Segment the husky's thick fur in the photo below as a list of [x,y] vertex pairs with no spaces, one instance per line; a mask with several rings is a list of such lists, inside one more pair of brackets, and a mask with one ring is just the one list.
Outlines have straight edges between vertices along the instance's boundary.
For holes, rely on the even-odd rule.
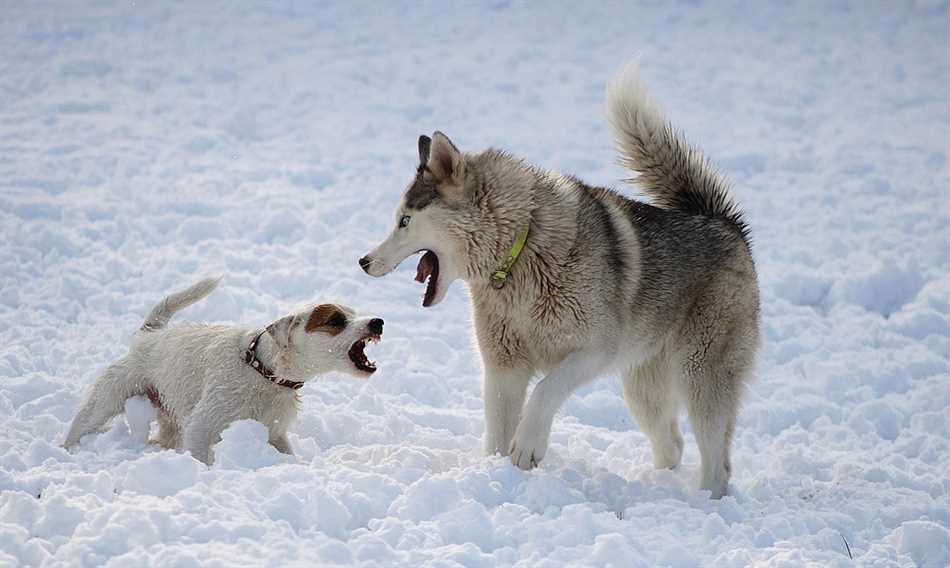
[[[365,342],[379,340],[384,322],[380,318],[357,317],[351,309],[326,303],[283,317],[262,330],[185,323],[170,328],[165,326],[175,313],[211,294],[218,284],[218,279],[207,279],[167,297],[156,305],[135,337],[128,355],[109,366],[95,383],[72,424],[63,444],[67,449],[77,444],[82,436],[94,432],[123,410],[125,400],[135,395],[146,395],[158,409],[159,437],[156,442],[168,448],[185,449],[204,463],[212,463],[211,446],[219,440],[221,432],[234,420],[254,419],[268,427],[270,443],[280,452],[293,453],[286,434],[297,413],[297,390],[302,383],[320,374],[336,371],[367,377],[377,369],[365,358]],[[265,376],[258,368],[274,374]]]
[[[678,410],[685,404],[701,454],[701,487],[718,499],[726,492],[731,468],[729,451],[744,383],[749,376],[759,343],[759,294],[746,223],[727,195],[727,182],[665,120],[640,85],[636,64],[624,68],[608,89],[608,113],[623,164],[640,175],[636,179],[653,204],[631,200],[611,190],[587,186],[579,180],[536,168],[495,149],[463,154],[440,132],[419,139],[420,165],[397,210],[392,234],[359,262],[371,276],[384,276],[409,255],[423,251],[416,278],[428,282],[423,305],[439,304],[453,280],[464,279],[470,287],[478,343],[483,359],[487,452],[500,452],[525,470],[544,458],[554,414],[576,388],[602,374],[621,374],[627,406],[652,443],[655,466],[668,469],[679,465],[684,444],[678,425]],[[491,275],[503,264],[523,226],[529,226],[528,241],[501,290],[492,286]],[[526,403],[529,380],[543,374]]]

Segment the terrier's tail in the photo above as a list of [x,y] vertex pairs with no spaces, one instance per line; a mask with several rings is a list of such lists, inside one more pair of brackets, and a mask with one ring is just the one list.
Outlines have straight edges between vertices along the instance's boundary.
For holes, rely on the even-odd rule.
[[153,308],[142,326],[140,331],[154,331],[164,328],[173,315],[184,308],[197,302],[209,295],[219,284],[221,277],[207,278],[200,281],[188,288],[174,293],[164,298]]

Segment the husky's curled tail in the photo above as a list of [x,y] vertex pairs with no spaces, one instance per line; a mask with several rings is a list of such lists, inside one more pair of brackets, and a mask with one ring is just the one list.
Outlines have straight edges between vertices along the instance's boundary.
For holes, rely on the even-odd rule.
[[171,294],[160,301],[151,311],[142,326],[141,331],[155,331],[163,328],[175,313],[203,299],[216,289],[221,279],[221,276],[214,278],[206,278],[183,290]]
[[640,174],[636,180],[657,207],[680,210],[688,214],[722,218],[731,223],[739,232],[745,241],[749,241],[749,230],[740,211],[728,196],[728,183],[698,150],[690,146],[681,134],[675,130],[663,116],[650,96],[640,84],[638,62],[634,61],[624,66],[608,86],[607,95],[608,118],[614,134],[622,165]]

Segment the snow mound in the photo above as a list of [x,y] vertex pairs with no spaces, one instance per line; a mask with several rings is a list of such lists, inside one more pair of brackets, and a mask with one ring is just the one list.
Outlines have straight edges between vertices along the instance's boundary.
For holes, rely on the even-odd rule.
[[156,411],[147,397],[139,396],[135,396],[126,400],[124,407],[126,421],[129,428],[130,436],[133,440],[143,444],[147,443],[149,438],[151,423],[156,418]]
[[281,454],[268,442],[268,432],[264,425],[254,420],[240,420],[233,423],[225,429],[221,436],[221,441],[213,447],[214,457],[214,467],[221,469],[234,469],[241,470],[262,468],[282,463],[292,463],[297,460],[292,456]]
[[171,450],[163,452],[147,454],[127,465],[121,487],[123,491],[130,491],[145,495],[153,495],[159,497],[168,497],[194,485],[197,481],[202,464],[186,454],[177,454]]
[[897,551],[902,554],[908,554],[920,568],[942,568],[950,565],[950,531],[945,527],[931,521],[909,521],[901,524],[894,535]]

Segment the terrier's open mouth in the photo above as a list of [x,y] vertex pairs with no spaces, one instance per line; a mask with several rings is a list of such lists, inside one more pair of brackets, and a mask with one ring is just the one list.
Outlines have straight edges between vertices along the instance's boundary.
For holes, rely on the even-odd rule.
[[439,272],[439,260],[437,255],[431,250],[425,250],[421,258],[417,267],[417,274],[415,278],[417,282],[424,283],[428,277],[427,286],[423,298],[423,307],[430,307],[437,291]]
[[370,374],[374,373],[377,369],[375,362],[369,360],[365,353],[365,349],[368,342],[379,342],[382,336],[375,334],[371,334],[353,343],[348,351],[349,358],[353,363],[357,370]]

